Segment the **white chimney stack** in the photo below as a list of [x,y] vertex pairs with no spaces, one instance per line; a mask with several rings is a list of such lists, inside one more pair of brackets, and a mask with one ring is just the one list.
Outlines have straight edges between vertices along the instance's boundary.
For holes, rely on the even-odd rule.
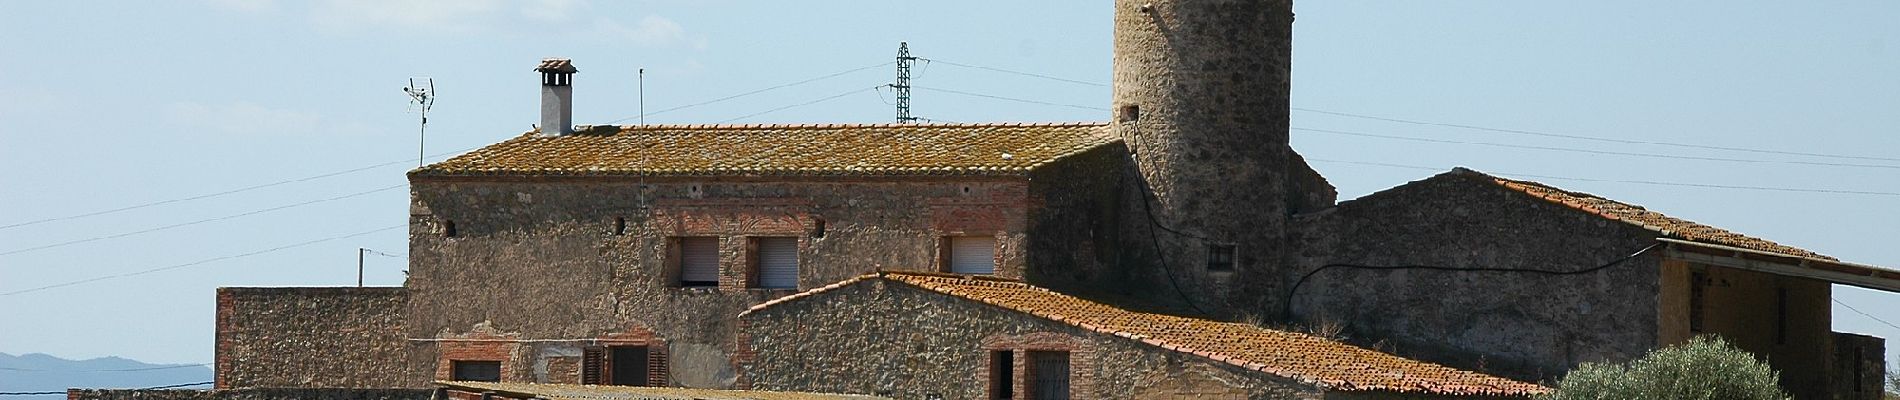
[[541,73],[542,86],[541,117],[538,128],[542,136],[562,136],[574,133],[572,121],[572,75],[578,71],[567,58],[548,58],[543,60],[535,70]]

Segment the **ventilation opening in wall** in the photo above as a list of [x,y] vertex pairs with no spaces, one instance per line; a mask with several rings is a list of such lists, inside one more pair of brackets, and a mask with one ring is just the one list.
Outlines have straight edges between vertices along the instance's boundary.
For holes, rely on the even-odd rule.
[[961,190],[962,194],[967,195],[971,194],[972,190],[970,186],[965,185],[961,187]]
[[1224,272],[1234,271],[1237,246],[1230,244],[1209,244],[1207,248],[1207,268],[1209,271]]
[[688,186],[688,193],[690,197],[698,198],[704,195],[702,186],[697,184],[693,184]]
[[826,234],[826,221],[823,219],[814,219],[814,228],[811,236],[814,238],[824,238]]
[[626,235],[626,221],[624,217],[615,217],[613,220],[613,233],[616,235]]
[[454,221],[450,220],[446,220],[443,222],[442,233],[444,237],[449,237],[453,238],[458,236],[458,232]]
[[1129,104],[1125,104],[1118,107],[1116,117],[1119,122],[1133,122],[1139,120],[1139,109],[1138,105]]

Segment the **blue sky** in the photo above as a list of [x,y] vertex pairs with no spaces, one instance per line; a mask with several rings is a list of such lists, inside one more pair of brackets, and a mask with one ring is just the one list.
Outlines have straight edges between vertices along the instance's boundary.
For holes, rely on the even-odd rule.
[[[635,69],[645,67],[647,109],[658,110],[887,62],[901,40],[919,56],[946,61],[918,66],[915,114],[944,122],[1105,120],[1108,88],[953,66],[980,65],[1106,84],[1110,71],[1110,8],[1103,1],[825,2],[733,1],[318,1],[222,0],[191,2],[0,2],[0,158],[0,226],[209,194],[380,164],[360,171],[88,217],[0,228],[0,294],[213,259],[366,231],[371,233],[237,258],[0,297],[0,353],[44,352],[70,358],[118,355],[149,362],[198,363],[212,360],[213,289],[220,286],[354,285],[358,247],[399,255],[407,251],[402,228],[407,213],[403,171],[414,166],[417,118],[400,89],[414,76],[434,77],[438,92],[426,153],[465,150],[519,134],[537,121],[538,83],[530,68],[543,56],[573,57],[577,66],[575,122],[600,123],[637,115]],[[1646,206],[1674,215],[1864,263],[1899,267],[1900,196],[1713,188],[1616,182],[1635,181],[1900,193],[1900,75],[1899,3],[1882,1],[1803,2],[1370,2],[1309,0],[1297,4],[1293,105],[1306,109],[1602,138],[1829,154],[1817,157],[1568,139],[1349,118],[1307,111],[1294,112],[1294,127],[1468,143],[1420,142],[1295,130],[1293,144],[1333,181],[1347,199],[1462,166],[1495,173],[1603,180],[1532,179]],[[651,115],[648,123],[711,123],[849,92],[842,97],[733,122],[883,122],[891,119],[890,92],[868,89],[891,80],[891,67],[883,66],[722,102]],[[1900,322],[1900,296],[1837,286],[1836,299],[1889,321]],[[1900,330],[1836,306],[1834,329],[1897,338]],[[400,285],[404,259],[371,255],[366,276],[371,285]],[[1498,144],[1667,155],[1654,157],[1523,149]],[[1073,105],[1052,106],[959,95],[941,89]]]

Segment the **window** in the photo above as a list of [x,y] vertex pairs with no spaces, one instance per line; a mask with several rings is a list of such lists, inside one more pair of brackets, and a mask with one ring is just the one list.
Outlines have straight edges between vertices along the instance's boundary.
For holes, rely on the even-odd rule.
[[995,269],[995,238],[991,236],[961,236],[948,238],[948,253],[944,259],[950,273],[961,274],[993,274]]
[[443,235],[450,238],[457,237],[458,233],[454,221],[450,220],[445,220],[443,226]]
[[611,378],[608,384],[627,386],[649,386],[648,367],[648,348],[644,346],[607,346]]
[[718,286],[719,264],[719,239],[712,237],[683,237],[676,240],[678,251],[679,282],[681,286],[688,287]]
[[1782,288],[1777,288],[1776,333],[1776,344],[1787,344],[1788,306],[1788,290],[1784,287]]
[[624,217],[615,217],[613,221],[613,231],[615,235],[626,235],[626,221]]
[[1207,269],[1210,271],[1234,271],[1235,261],[1236,246],[1228,244],[1208,244]]
[[628,386],[652,386],[650,373],[649,362],[656,358],[650,357],[649,346],[591,346],[583,349],[581,376],[581,384],[604,384]]
[[1069,353],[1058,351],[1032,351],[1028,353],[1030,364],[1029,379],[1031,399],[1036,400],[1069,400]]
[[1138,105],[1128,104],[1123,104],[1118,109],[1117,121],[1122,122],[1128,122],[1137,121],[1139,118],[1139,110]]
[[757,273],[757,286],[763,288],[787,289],[796,288],[798,281],[798,245],[797,238],[789,237],[765,237],[754,239],[755,259],[754,269]]
[[1689,316],[1689,328],[1692,333],[1704,333],[1704,325],[1705,313],[1704,308],[1705,286],[1708,280],[1706,273],[1700,272],[1692,272],[1690,277]]
[[1013,376],[1014,378],[1013,365],[1014,352],[1009,350],[991,351],[989,375],[991,399],[999,400],[1006,399],[1013,399],[1014,395]]
[[815,218],[814,223],[814,228],[811,237],[816,238],[824,238],[826,233],[826,221],[821,218]]
[[499,361],[485,361],[453,360],[451,364],[451,379],[457,381],[470,381],[499,382],[501,375],[501,366]]

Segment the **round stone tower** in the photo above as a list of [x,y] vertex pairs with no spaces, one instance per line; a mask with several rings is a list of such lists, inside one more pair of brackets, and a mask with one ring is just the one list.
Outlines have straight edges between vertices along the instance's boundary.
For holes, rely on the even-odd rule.
[[1148,297],[1198,308],[1217,316],[1257,315],[1277,318],[1279,268],[1285,258],[1288,206],[1288,143],[1292,15],[1291,0],[1116,0],[1113,75],[1114,128],[1127,146],[1133,163],[1122,226],[1124,246],[1131,250],[1124,262],[1136,283],[1148,285]]

